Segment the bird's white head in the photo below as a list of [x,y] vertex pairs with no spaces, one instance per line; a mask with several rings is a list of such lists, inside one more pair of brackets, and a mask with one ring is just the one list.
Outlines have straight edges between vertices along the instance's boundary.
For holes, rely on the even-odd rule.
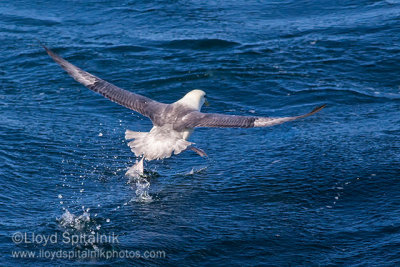
[[206,93],[204,91],[197,89],[195,89],[186,94],[183,98],[181,98],[178,102],[184,105],[197,110],[200,111],[204,103],[208,104],[206,97]]

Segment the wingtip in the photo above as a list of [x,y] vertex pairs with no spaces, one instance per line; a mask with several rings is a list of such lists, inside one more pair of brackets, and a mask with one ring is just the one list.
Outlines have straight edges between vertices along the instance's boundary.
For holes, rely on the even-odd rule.
[[46,53],[57,62],[57,58],[60,57],[50,49],[43,44],[43,43],[38,40],[39,45],[43,47],[44,50],[45,48]]
[[302,118],[310,116],[322,110],[322,109],[326,107],[326,104],[323,104],[325,105],[318,106],[315,108],[310,112],[304,115],[297,117],[298,118]]
[[322,105],[317,107],[313,109],[310,113],[311,114],[313,114],[320,111],[321,110],[326,107],[326,104],[324,104]]
[[42,46],[48,54],[54,53],[51,51],[51,50],[44,45],[42,45]]
[[39,45],[40,46],[46,50],[46,51],[49,50],[44,44],[42,41],[36,38],[35,39]]
[[38,42],[38,43],[47,53],[48,54],[51,56],[55,55],[54,54],[45,44],[38,39],[35,40]]

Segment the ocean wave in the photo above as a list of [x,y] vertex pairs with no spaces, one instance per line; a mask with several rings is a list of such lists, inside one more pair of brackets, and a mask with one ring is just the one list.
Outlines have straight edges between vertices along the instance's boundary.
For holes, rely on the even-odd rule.
[[119,53],[120,52],[124,53],[125,52],[141,52],[149,50],[151,48],[147,47],[134,45],[115,45],[113,46],[107,47],[103,50],[107,51]]
[[7,22],[14,23],[20,23],[21,25],[38,26],[51,26],[56,25],[62,23],[58,19],[45,17],[36,17],[25,14],[15,15],[17,14],[0,14],[2,20]]
[[[308,89],[302,90],[292,91],[291,95],[295,96],[308,95],[312,94],[313,95],[317,95],[322,98],[327,99],[331,98],[328,96],[336,96],[332,101],[337,102],[335,103],[342,102],[352,102],[355,100],[359,102],[367,102],[386,101],[390,100],[391,101],[396,101],[400,100],[400,94],[388,93],[382,93],[375,91],[373,92],[361,91],[353,89],[340,89],[324,88],[319,89]],[[342,98],[336,98],[338,96],[342,96]]]
[[167,42],[163,43],[162,46],[164,47],[176,49],[185,49],[204,50],[208,50],[225,49],[234,47],[240,45],[240,43],[234,41],[230,41],[221,39],[182,39],[180,40],[174,40]]

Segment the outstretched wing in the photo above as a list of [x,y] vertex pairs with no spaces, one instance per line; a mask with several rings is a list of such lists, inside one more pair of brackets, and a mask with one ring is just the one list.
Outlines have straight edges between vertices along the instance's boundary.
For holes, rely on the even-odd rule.
[[57,63],[72,77],[77,81],[93,91],[99,93],[110,100],[139,113],[152,119],[155,115],[159,113],[166,104],[163,104],[141,95],[130,92],[105,81],[75,66],[59,56],[43,45],[43,47],[52,59]]
[[306,114],[298,116],[288,117],[280,117],[276,118],[270,117],[261,117],[245,116],[227,115],[212,113],[203,113],[195,111],[188,114],[183,118],[183,123],[182,128],[208,127],[229,128],[242,128],[263,127],[267,127],[302,118],[307,117],[319,111],[325,107],[325,104],[316,108],[310,112]]

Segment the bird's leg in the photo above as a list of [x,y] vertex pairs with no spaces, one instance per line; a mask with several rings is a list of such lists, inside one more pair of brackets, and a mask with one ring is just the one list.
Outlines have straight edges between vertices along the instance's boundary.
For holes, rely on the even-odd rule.
[[142,159],[139,161],[136,160],[136,163],[131,167],[129,169],[126,173],[126,175],[129,175],[135,177],[140,176],[144,174],[144,168],[143,164],[144,158],[143,156]]
[[201,149],[197,148],[193,146],[191,146],[187,148],[195,152],[202,157],[208,157],[208,155]]

